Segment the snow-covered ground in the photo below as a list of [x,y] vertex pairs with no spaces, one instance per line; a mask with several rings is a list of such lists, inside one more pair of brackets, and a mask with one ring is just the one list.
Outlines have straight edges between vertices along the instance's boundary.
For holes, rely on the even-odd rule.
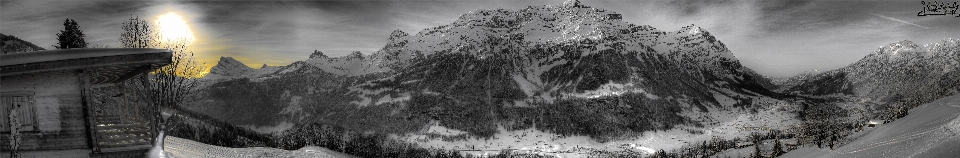
[[956,157],[960,155],[960,119],[960,94],[922,105],[909,111],[909,115],[890,123],[881,125],[858,139],[834,150],[805,147],[788,153],[782,157],[835,157],[839,158],[874,157]]
[[[232,157],[236,158],[245,157],[301,157],[324,158],[349,158],[356,157],[347,154],[341,153],[320,147],[312,146],[304,147],[298,150],[285,150],[273,148],[258,147],[246,148],[232,148],[210,145],[171,136],[167,136],[164,140],[163,155],[168,158],[182,158],[205,157]],[[157,156],[157,152],[151,152],[151,157]]]

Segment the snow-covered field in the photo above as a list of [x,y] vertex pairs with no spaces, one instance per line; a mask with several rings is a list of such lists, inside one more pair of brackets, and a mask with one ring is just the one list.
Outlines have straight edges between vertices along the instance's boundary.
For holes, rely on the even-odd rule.
[[[285,150],[273,148],[258,147],[246,148],[232,148],[210,145],[171,136],[167,136],[164,141],[164,152],[163,157],[172,158],[214,157],[232,157],[236,158],[245,157],[302,157],[325,158],[351,158],[356,156],[348,155],[320,147],[312,146],[304,147],[298,150]],[[156,156],[156,153],[151,153],[152,157]]]
[[788,153],[782,157],[835,157],[839,158],[874,157],[956,157],[960,155],[960,119],[960,94],[931,102],[910,110],[907,116],[887,124],[881,125],[858,139],[834,150],[805,147]]

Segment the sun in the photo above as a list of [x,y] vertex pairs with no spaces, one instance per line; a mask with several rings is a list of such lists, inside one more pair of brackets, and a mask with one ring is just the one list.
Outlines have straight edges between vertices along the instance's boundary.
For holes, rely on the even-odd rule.
[[181,16],[173,12],[168,13],[163,15],[160,15],[156,21],[161,37],[165,40],[171,41],[172,40],[185,40],[188,42],[192,43],[195,39],[191,30]]

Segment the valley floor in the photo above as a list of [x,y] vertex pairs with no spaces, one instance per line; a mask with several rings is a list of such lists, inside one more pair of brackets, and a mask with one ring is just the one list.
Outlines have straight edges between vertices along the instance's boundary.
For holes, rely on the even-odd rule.
[[456,140],[443,140],[443,137],[454,137],[460,135],[465,135],[466,132],[453,129],[448,129],[435,123],[418,134],[413,134],[394,136],[395,138],[418,144],[422,147],[458,150],[468,154],[479,155],[509,150],[517,152],[535,153],[563,157],[586,157],[595,151],[617,151],[630,150],[648,155],[660,150],[668,151],[696,145],[715,138],[731,140],[738,137],[745,142],[751,133],[765,133],[771,129],[786,130],[798,122],[791,111],[798,109],[798,105],[791,104],[784,102],[777,102],[760,110],[754,114],[736,109],[728,110],[709,107],[709,112],[688,112],[683,114],[704,124],[704,127],[680,126],[671,130],[663,131],[648,131],[639,136],[600,143],[586,136],[563,136],[531,128],[522,130],[508,131],[501,127],[498,133],[489,139],[475,138]]

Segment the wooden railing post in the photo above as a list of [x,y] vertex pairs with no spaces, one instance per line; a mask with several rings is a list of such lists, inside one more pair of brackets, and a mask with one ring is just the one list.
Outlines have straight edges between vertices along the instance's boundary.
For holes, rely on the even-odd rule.
[[83,110],[83,114],[85,118],[85,122],[87,133],[88,143],[95,154],[100,152],[96,130],[95,114],[93,110],[92,97],[91,92],[92,94],[90,79],[92,75],[90,71],[80,70],[78,76],[81,87],[81,99]]
[[[147,103],[146,108],[152,109],[150,114],[152,115],[153,119],[151,119],[152,127],[152,131],[151,144],[156,144],[157,138],[159,136],[159,132],[161,131],[160,126],[162,115],[161,109],[159,105],[155,105],[153,96],[154,96],[149,78],[149,70],[140,76],[143,87],[142,93],[148,93],[141,96],[146,96],[145,98]],[[162,139],[164,138],[159,138]]]

